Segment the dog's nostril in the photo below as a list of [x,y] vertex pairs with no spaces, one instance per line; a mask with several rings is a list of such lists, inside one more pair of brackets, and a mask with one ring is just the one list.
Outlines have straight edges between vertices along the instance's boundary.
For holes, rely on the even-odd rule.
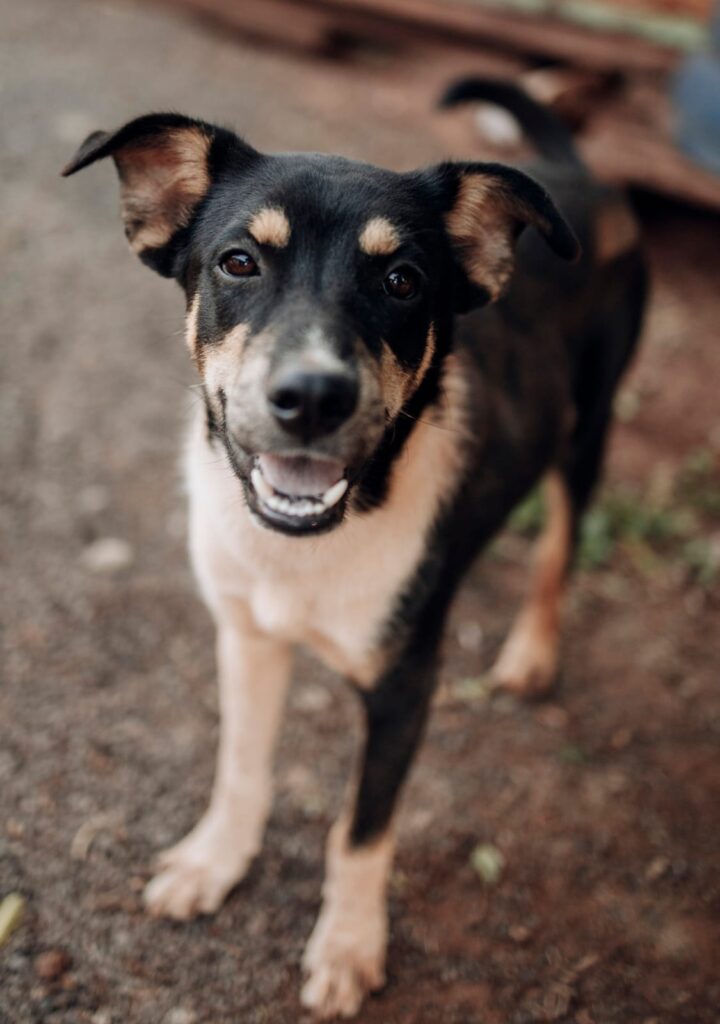
[[292,370],[277,375],[271,382],[267,394],[268,402],[275,418],[288,431],[310,438],[331,432],[351,416],[357,403],[357,382],[350,374],[334,373],[323,373]]
[[271,397],[271,403],[276,410],[291,413],[299,408],[302,403],[302,397],[298,391],[290,388],[284,388],[276,391]]

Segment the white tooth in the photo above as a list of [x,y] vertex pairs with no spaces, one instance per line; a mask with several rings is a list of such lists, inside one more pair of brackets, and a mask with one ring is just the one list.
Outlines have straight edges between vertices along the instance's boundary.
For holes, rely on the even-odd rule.
[[257,467],[253,467],[251,474],[251,482],[257,494],[262,498],[267,501],[274,497],[274,491],[270,485],[263,476],[261,470]]
[[282,499],[273,493],[271,496],[267,498],[267,504],[273,509],[277,511],[281,511],[281,505]]
[[324,507],[328,508],[336,504],[344,494],[347,489],[348,485],[347,479],[343,478],[327,490],[323,495],[321,500]]

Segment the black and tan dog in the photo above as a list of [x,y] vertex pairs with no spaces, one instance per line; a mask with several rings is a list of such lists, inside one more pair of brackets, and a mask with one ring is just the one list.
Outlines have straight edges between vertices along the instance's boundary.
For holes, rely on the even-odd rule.
[[205,401],[187,450],[192,553],[202,592],[217,622],[221,731],[216,780],[208,810],[190,834],[162,857],[162,870],[146,889],[149,910],[181,919],[216,910],[259,849],[271,799],[271,757],[295,643],[304,644],[353,682],[364,704],[368,734],[346,811],[330,833],[322,911],[306,951],[303,1003],[323,1016],[355,1014],[365,993],[383,985],[387,938],[386,888],[393,850],[392,825],[397,796],[422,734],[436,678],[438,648],[449,603],[472,559],[541,476],[547,480],[548,514],[532,572],[529,596],[496,666],[497,681],[517,691],[540,690],[551,682],[557,666],[559,605],[579,520],[599,473],[615,388],[636,342],[644,300],[645,273],[631,216],[618,195],[590,181],[562,125],[515,88],[478,81],[455,87],[446,103],[483,97],[511,108],[544,157],[532,169],[556,199],[523,172],[497,164],[447,163],[404,175],[334,156],[311,154],[262,155],[230,131],[177,115],[153,114],[87,140],[63,173],[69,174],[111,155],[119,173],[126,235],[142,262],[181,283],[187,298],[187,343],[201,377]]

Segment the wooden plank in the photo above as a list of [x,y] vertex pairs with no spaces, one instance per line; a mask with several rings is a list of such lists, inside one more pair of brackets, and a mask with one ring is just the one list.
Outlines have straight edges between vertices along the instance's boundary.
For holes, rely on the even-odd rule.
[[689,160],[655,129],[625,119],[619,112],[611,116],[596,118],[578,141],[581,152],[594,172],[604,180],[622,185],[637,186],[675,198],[720,210],[720,177]]
[[466,43],[495,43],[529,55],[544,55],[603,70],[670,70],[676,63],[679,57],[676,50],[617,32],[590,31],[554,17],[546,16],[541,18],[516,12],[509,13],[476,4],[457,2],[438,3],[434,0],[403,0],[402,5],[393,0],[296,0],[299,6],[333,11],[338,18],[374,14],[376,31],[381,33],[383,23],[402,23],[408,28],[432,33],[447,40],[459,39]]
[[587,30],[559,19],[504,12],[462,2],[439,3],[432,0],[354,0],[164,0],[170,3],[210,17],[243,33],[312,49],[322,49],[338,31],[379,41],[422,40],[460,46],[493,45],[533,57],[542,56],[563,60],[597,70],[642,70],[667,71],[674,67],[678,59],[677,50],[620,33]]

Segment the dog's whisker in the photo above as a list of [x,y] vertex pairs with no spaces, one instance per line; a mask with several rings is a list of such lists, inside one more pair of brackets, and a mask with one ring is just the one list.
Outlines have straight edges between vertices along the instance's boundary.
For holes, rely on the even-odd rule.
[[436,429],[455,434],[459,436],[465,436],[466,432],[457,428],[449,426],[445,424],[441,424],[431,420],[420,417],[416,417],[409,413],[401,409],[398,415],[399,415],[418,423],[433,427]]

